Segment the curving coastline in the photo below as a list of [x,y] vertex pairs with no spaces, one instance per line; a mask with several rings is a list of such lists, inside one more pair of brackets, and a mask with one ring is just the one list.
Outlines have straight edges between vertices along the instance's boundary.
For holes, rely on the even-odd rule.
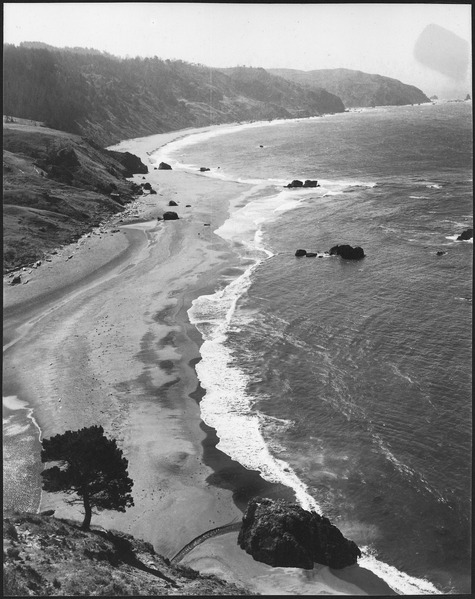
[[[20,400],[31,406],[44,436],[93,423],[102,423],[108,433],[117,437],[129,461],[136,506],[124,514],[103,514],[95,517],[96,523],[128,532],[153,543],[157,552],[170,556],[200,533],[241,516],[241,510],[249,496],[262,492],[292,498],[288,488],[263,481],[256,472],[249,471],[215,448],[218,440],[212,428],[202,423],[198,403],[203,395],[194,370],[200,359],[201,334],[188,321],[187,312],[196,298],[214,293],[216,282],[225,269],[240,266],[238,257],[214,231],[226,222],[232,201],[248,189],[245,184],[219,181],[180,171],[165,172],[152,170],[146,179],[160,190],[153,204],[148,196],[135,202],[129,222],[121,227],[121,235],[106,235],[76,248],[73,261],[68,263],[61,252],[48,271],[39,268],[26,288],[4,288],[6,329],[13,344],[4,352],[4,363],[12,384],[17,383]],[[319,569],[310,582],[294,572],[286,572],[287,579],[316,593],[330,589],[339,594],[354,594],[355,585]],[[228,578],[243,576],[238,567],[233,575],[233,562],[246,560],[247,568],[257,572],[263,565],[241,556],[237,559],[232,549],[218,560],[207,540],[199,549],[209,553],[205,570],[211,566]],[[147,162],[155,148],[190,132],[186,131],[122,142],[114,148],[133,152]],[[155,218],[175,195],[179,200],[180,222],[157,224]],[[363,581],[359,570],[357,587],[370,594],[387,593],[390,588],[369,572]],[[58,517],[79,517],[56,496],[43,495],[41,509],[55,509]],[[282,572],[266,572],[266,584],[257,592],[278,591],[282,584]],[[108,223],[109,230],[117,225],[118,216]],[[193,551],[187,558],[191,564],[197,558]],[[236,535],[224,535],[231,545]]]

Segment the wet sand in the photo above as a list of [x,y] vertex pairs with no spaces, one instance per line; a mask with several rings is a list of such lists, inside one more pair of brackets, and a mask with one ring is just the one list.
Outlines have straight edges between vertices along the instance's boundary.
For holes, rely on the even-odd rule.
[[[149,167],[149,175],[134,177],[135,182],[150,182],[157,195],[145,195],[76,244],[60,249],[38,268],[25,273],[28,284],[11,287],[4,278],[4,374],[8,391],[32,408],[43,437],[96,424],[103,425],[106,435],[116,438],[128,461],[135,505],[124,513],[104,512],[93,516],[92,524],[122,530],[152,543],[158,553],[171,558],[187,543],[206,530],[240,519],[248,499],[256,494],[294,499],[290,489],[263,481],[257,473],[246,470],[216,448],[216,432],[200,420],[199,403],[203,393],[193,367],[199,359],[200,335],[187,319],[187,311],[196,296],[213,292],[220,272],[239,263],[236,255],[213,231],[225,221],[235,200],[249,188],[245,184],[218,181],[197,173],[154,169],[149,156],[158,147],[193,131],[189,130],[121,142],[114,148],[139,155]],[[199,570],[213,571],[263,594],[387,594],[388,586],[360,567],[355,575],[347,568],[343,580],[319,565],[310,576],[297,569],[273,569],[257,562],[237,547],[236,532],[206,541],[189,554],[184,561]],[[69,506],[61,495],[42,493],[39,510],[55,509],[55,516],[82,520],[81,506]],[[157,216],[170,209],[179,213],[179,221],[157,221]],[[169,209],[168,201],[175,200],[179,206]]]

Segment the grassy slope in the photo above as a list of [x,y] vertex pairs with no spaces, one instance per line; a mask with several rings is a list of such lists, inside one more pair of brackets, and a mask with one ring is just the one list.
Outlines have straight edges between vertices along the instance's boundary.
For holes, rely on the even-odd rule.
[[[63,244],[72,242],[101,222],[107,215],[121,211],[124,204],[132,200],[134,191],[131,183],[125,179],[126,169],[105,151],[80,137],[15,119],[16,123],[4,124],[3,135],[3,198],[4,272],[42,260],[45,253]],[[120,195],[111,197],[111,193]]]
[[172,566],[168,560],[156,554],[151,545],[122,533],[100,530],[82,531],[77,523],[44,515],[11,513],[4,516],[4,596],[97,595],[115,596],[200,595],[242,595],[251,593],[212,576],[202,576],[188,567]]

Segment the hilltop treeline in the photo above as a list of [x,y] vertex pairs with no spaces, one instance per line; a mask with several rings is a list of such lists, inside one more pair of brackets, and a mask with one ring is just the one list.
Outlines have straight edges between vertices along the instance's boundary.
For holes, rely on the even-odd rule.
[[11,116],[42,121],[50,127],[87,136],[104,145],[112,144],[122,139],[190,127],[238,121],[315,116],[323,113],[344,111],[344,106],[340,98],[319,88],[312,88],[272,75],[263,69],[241,67],[224,71],[177,60],[162,60],[156,57],[120,59],[107,54],[85,49],[57,49],[40,44],[23,44],[18,47],[8,44],[4,46],[4,113]]

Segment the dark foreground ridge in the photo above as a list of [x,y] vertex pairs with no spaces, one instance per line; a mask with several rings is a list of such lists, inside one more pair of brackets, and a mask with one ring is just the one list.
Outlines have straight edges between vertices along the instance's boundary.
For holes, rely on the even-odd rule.
[[4,518],[4,567],[3,596],[100,595],[110,596],[213,595],[251,595],[249,591],[211,575],[202,575],[187,566],[172,565],[169,560],[155,553],[152,545],[123,533],[98,529],[85,532],[74,521],[57,519],[47,514],[9,513]]

